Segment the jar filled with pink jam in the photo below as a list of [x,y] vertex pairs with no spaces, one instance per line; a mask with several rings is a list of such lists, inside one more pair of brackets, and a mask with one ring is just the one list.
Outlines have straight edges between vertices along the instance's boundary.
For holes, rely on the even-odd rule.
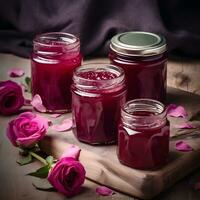
[[32,95],[38,94],[40,95],[44,105],[47,109],[48,112],[56,113],[61,112],[65,112],[71,110],[71,91],[70,89],[72,81],[73,70],[77,67],[81,65],[82,57],[80,53],[80,43],[79,38],[71,34],[58,32],[52,32],[50,33],[46,33],[36,36],[33,42],[33,51],[31,60],[32,72]]
[[147,99],[136,99],[127,102],[122,108],[121,113],[121,120],[118,127],[118,158],[121,163],[130,167],[138,169],[154,169],[159,167],[166,163],[168,158],[169,150],[169,123],[166,117],[166,111],[163,104],[155,100]]
[[124,72],[121,68],[108,64],[89,64],[77,68],[74,72],[73,78],[72,91],[72,106],[73,128],[74,133],[78,140],[90,144],[108,144],[113,143],[117,141],[117,126],[120,118],[120,114],[121,106],[125,103],[126,99],[126,94],[125,77]]
[[126,77],[128,93],[127,94],[127,100],[130,100],[140,98],[149,98],[157,100],[165,103],[166,97],[166,83],[167,67],[167,63],[166,42],[164,37],[153,33],[145,32],[125,32],[115,36],[111,39],[109,56],[111,63],[124,69]]

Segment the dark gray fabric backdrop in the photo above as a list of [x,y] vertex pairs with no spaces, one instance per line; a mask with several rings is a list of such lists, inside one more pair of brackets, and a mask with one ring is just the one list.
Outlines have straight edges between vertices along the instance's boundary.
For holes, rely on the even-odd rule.
[[108,51],[108,46],[110,38],[114,35],[120,32],[137,30],[144,31],[148,31],[163,34],[167,39],[170,52],[175,52],[189,56],[200,56],[200,11],[199,0],[113,0],[4,0],[0,0],[0,52],[10,52],[25,57],[29,57],[32,47],[32,39],[38,33],[54,31],[60,31],[72,33],[80,37],[81,41],[81,50],[84,55],[106,55]]

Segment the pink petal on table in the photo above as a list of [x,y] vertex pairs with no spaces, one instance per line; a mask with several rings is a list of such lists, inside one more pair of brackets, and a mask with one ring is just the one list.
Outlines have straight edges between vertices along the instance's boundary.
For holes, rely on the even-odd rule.
[[23,69],[19,68],[13,68],[8,71],[8,75],[11,77],[19,77],[23,76],[25,72],[24,71]]
[[188,114],[187,113],[184,107],[182,106],[178,106],[174,104],[170,104],[167,108],[167,115],[173,117],[179,117],[183,118],[187,117]]
[[193,151],[193,149],[190,145],[183,141],[180,141],[176,143],[176,150],[184,152]]
[[194,188],[196,190],[200,190],[200,182],[196,182],[198,183],[195,183]]
[[47,111],[42,102],[42,100],[40,96],[41,95],[36,94],[33,98],[31,102],[31,104],[37,111],[42,112],[46,112]]
[[100,186],[96,188],[96,192],[98,195],[105,196],[110,196],[114,194],[115,192],[109,188],[104,186]]
[[63,124],[56,124],[52,126],[52,129],[56,131],[61,132],[69,130],[72,128],[72,119],[66,119],[61,123]]
[[71,157],[76,159],[77,161],[79,158],[81,149],[77,146],[73,145],[72,145],[66,150],[65,150],[61,157],[61,158],[66,157]]
[[175,125],[174,128],[183,129],[194,129],[198,127],[190,123],[186,122],[185,122],[179,125]]
[[63,114],[59,113],[54,113],[56,114],[51,114],[50,117],[55,118],[57,118],[61,116]]

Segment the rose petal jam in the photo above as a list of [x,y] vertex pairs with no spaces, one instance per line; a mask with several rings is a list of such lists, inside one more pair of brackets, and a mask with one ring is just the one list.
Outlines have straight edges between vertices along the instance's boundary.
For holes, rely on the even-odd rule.
[[154,169],[159,167],[166,163],[168,157],[169,151],[169,123],[166,118],[166,112],[163,105],[159,102],[148,99],[138,99],[127,102],[122,109],[121,114],[121,121],[118,127],[118,157],[121,163],[130,167],[140,169]]
[[121,106],[125,103],[126,95],[126,90],[124,77],[124,73],[122,69],[115,66],[103,64],[90,64],[77,68],[74,73],[72,88],[72,112],[74,128],[73,129],[75,135],[80,141],[85,142],[91,144],[108,144],[116,142],[117,138],[117,127],[120,116],[120,112]]
[[78,38],[73,35],[65,33],[46,33],[36,37],[34,41],[34,50],[32,54],[31,64],[32,68],[32,95],[38,94],[40,95],[44,105],[47,108],[48,112],[65,112],[71,110],[71,89],[70,89],[72,81],[73,71],[76,67],[80,66],[81,64],[82,57],[80,53],[80,43]]
[[140,98],[149,98],[157,100],[165,103],[166,97],[166,90],[167,62],[166,43],[164,37],[153,33],[143,32],[125,32],[127,33],[122,33],[115,36],[111,39],[109,56],[111,64],[124,68],[127,84],[127,89],[128,91],[127,96],[127,100],[130,100]]

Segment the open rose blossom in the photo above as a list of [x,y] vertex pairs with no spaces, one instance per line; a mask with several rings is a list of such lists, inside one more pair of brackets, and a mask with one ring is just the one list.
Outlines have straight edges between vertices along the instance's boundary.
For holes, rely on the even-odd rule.
[[78,161],[78,157],[80,152],[80,148],[73,146],[68,150],[68,154],[66,151],[63,155],[60,160],[58,160],[54,167],[53,167],[49,173],[48,178],[49,181],[55,189],[59,192],[64,194],[65,196],[70,197],[75,195],[80,192],[81,186],[83,185],[85,178],[85,170],[82,164]]
[[16,83],[12,81],[8,80],[9,81],[1,81],[0,84],[0,114],[6,115],[10,115],[15,113],[23,106],[24,102],[24,98],[22,93],[22,89],[21,86]]
[[48,119],[45,118],[37,115],[31,112],[25,112],[21,114],[15,119],[10,122],[9,123],[7,129],[7,136],[11,142],[14,146],[19,146],[24,148],[33,147],[35,143],[37,143],[39,141],[44,137],[48,127]]

